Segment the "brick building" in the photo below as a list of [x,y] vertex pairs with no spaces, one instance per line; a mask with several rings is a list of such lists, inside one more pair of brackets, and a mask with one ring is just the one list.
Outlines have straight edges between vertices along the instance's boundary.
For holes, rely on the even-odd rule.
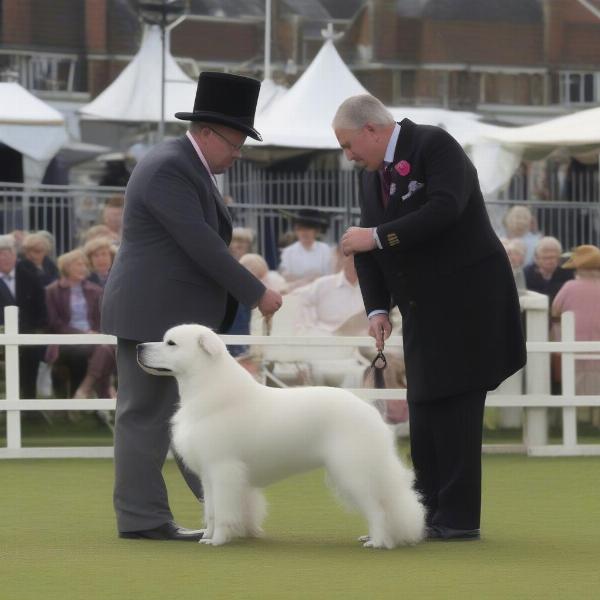
[[[513,123],[530,122],[600,102],[600,0],[273,0],[272,65],[274,79],[290,84],[312,60],[322,43],[321,31],[330,21],[343,35],[336,45],[346,62],[365,86],[389,104],[429,105],[476,110],[498,120]],[[139,47],[141,29],[136,0],[0,0],[0,71],[58,107],[85,103],[95,96],[118,75]],[[202,69],[223,69],[263,77],[265,0],[189,0],[190,15],[171,33],[171,50],[187,73],[195,77]]]

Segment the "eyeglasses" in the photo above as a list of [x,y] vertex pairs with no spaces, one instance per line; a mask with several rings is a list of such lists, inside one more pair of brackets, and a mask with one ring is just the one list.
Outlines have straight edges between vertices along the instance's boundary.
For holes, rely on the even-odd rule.
[[206,127],[222,139],[231,147],[233,151],[237,152],[241,151],[242,147],[244,146],[244,142],[240,143],[241,144],[236,144],[232,142],[225,136],[215,129],[209,126]]

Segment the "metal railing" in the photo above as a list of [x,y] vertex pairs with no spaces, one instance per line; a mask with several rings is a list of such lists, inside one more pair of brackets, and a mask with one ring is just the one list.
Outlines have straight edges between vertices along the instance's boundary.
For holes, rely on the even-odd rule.
[[[299,173],[277,173],[257,168],[248,162],[239,162],[223,177],[223,195],[231,197],[230,208],[235,225],[249,227],[256,232],[256,250],[267,258],[274,269],[278,257],[277,243],[282,234],[290,229],[291,217],[301,208],[317,208],[328,217],[329,227],[324,237],[327,242],[335,244],[349,225],[357,224],[359,217],[358,182],[355,171],[331,170],[311,170]],[[58,254],[78,246],[81,234],[85,229],[99,221],[102,208],[107,198],[115,194],[124,194],[123,188],[42,185],[28,186],[22,184],[0,183],[0,231],[7,232],[16,229],[32,230],[47,229],[56,236]],[[595,187],[584,188],[593,192],[583,194],[584,201],[548,200],[522,200],[515,186],[515,196],[504,195],[498,199],[490,200],[486,204],[495,228],[501,232],[503,214],[514,204],[524,204],[530,208],[541,233],[557,237],[566,249],[582,244],[600,245],[600,204]]]
[[[600,342],[575,342],[573,313],[564,313],[562,320],[563,342],[548,342],[547,297],[532,293],[521,301],[525,311],[528,335],[527,349],[529,361],[524,376],[513,376],[513,392],[508,394],[506,386],[487,396],[486,407],[523,407],[526,415],[522,444],[485,446],[484,450],[492,452],[522,451],[532,455],[556,456],[561,455],[600,455],[600,444],[579,444],[577,438],[576,406],[600,407],[600,395],[578,396],[575,389],[575,361],[577,353],[600,353]],[[5,346],[5,360],[6,400],[0,400],[0,412],[6,412],[7,448],[0,448],[0,458],[109,457],[113,455],[113,447],[65,447],[31,448],[23,447],[21,431],[21,412],[28,411],[84,410],[115,410],[115,399],[21,399],[19,393],[19,345],[71,344],[116,344],[116,337],[98,334],[78,334],[56,335],[18,333],[18,308],[12,306],[5,308],[5,333],[0,335],[0,346]],[[368,337],[282,337],[225,335],[220,337],[228,344],[276,345],[314,347],[319,346],[372,347],[374,341]],[[562,444],[548,444],[546,407],[561,407],[563,415],[563,435]],[[550,395],[549,356],[551,352],[562,352],[562,396]],[[366,400],[406,398],[406,390],[361,388],[349,390]],[[403,340],[395,335],[386,342],[388,347],[400,346]]]

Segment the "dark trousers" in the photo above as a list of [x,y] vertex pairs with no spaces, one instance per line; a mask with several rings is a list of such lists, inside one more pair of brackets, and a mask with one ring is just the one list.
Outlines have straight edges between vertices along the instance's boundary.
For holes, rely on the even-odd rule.
[[[117,349],[118,387],[114,435],[114,451],[115,481],[113,498],[118,530],[124,532],[152,529],[174,519],[169,506],[166,486],[162,474],[162,468],[171,443],[170,432],[170,419],[176,409],[178,401],[178,392],[175,378],[168,376],[156,376],[148,374],[139,367],[136,358],[136,341],[119,339]],[[191,471],[187,470],[176,455],[177,463],[188,485],[197,498],[201,498],[203,494],[200,481]]]
[[416,475],[416,488],[420,493],[427,511],[427,525],[441,525],[457,529],[478,529],[480,525],[481,503],[481,455],[483,420],[486,391],[475,391],[460,395],[428,402],[409,403],[410,434],[412,459]]

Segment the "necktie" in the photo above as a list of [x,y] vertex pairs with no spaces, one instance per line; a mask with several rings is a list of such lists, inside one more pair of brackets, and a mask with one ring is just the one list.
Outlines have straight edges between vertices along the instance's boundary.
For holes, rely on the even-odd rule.
[[384,208],[386,208],[389,201],[391,182],[392,184],[392,171],[385,165],[380,168],[379,172],[381,181],[382,193],[382,199]]

